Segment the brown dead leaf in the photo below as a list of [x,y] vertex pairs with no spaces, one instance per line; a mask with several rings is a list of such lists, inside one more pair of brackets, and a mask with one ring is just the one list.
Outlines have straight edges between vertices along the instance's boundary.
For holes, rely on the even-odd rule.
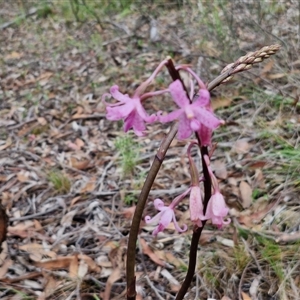
[[115,268],[112,273],[109,277],[106,283],[105,290],[102,297],[103,297],[103,300],[108,300],[112,299],[110,297],[111,290],[113,283],[120,279],[121,277],[121,271],[119,268]]
[[84,187],[83,185],[83,187],[80,191],[80,193],[89,193],[95,190],[96,182],[95,178],[93,181],[92,178],[89,182],[88,181]]
[[81,254],[77,257],[80,259],[84,261],[88,266],[89,270],[95,272],[100,273],[101,269],[94,261],[92,258],[86,255]]
[[46,119],[43,117],[38,117],[37,120],[40,125],[44,126],[48,123]]
[[227,179],[228,175],[226,165],[224,161],[220,160],[215,160],[217,161],[213,161],[212,166],[213,170],[215,171],[216,177],[217,177],[224,180]]
[[61,218],[60,223],[61,225],[66,226],[71,226],[73,219],[77,212],[76,208],[75,210],[72,210],[67,213]]
[[13,261],[10,259],[5,259],[3,263],[0,268],[0,278],[2,278],[6,275],[9,268],[10,267],[13,265]]
[[25,238],[33,232],[35,230],[31,227],[34,227],[34,222],[32,221],[29,221],[25,222],[21,222],[18,224],[14,226],[8,226],[8,234],[11,236],[18,236],[24,238]]
[[261,169],[256,169],[255,172],[253,185],[255,186],[253,187],[258,187],[264,189],[266,187],[263,173]]
[[8,180],[8,176],[4,175],[0,175],[0,182],[7,182]]
[[241,181],[239,187],[240,192],[242,201],[242,205],[244,209],[249,207],[251,205],[252,201],[252,189],[248,183],[244,181]]
[[258,210],[256,212],[249,214],[245,215],[241,215],[237,218],[240,223],[244,224],[248,227],[253,227],[254,225],[259,223],[266,215],[267,214],[274,209],[279,202],[280,198],[276,201],[269,203],[266,201],[264,197],[262,197],[260,201],[258,198],[254,204],[258,206]]
[[36,231],[42,231],[43,230],[43,226],[41,224],[38,220],[34,220],[34,226]]
[[240,139],[235,142],[232,148],[232,151],[237,153],[238,154],[244,154],[248,153],[250,149],[252,146],[253,145],[249,144],[247,139]]
[[14,51],[12,51],[12,52],[5,56],[5,60],[18,59],[20,59],[23,55],[24,54]]
[[0,151],[4,150],[8,148],[12,145],[12,138],[9,136],[6,141],[4,145],[0,146]]
[[77,113],[72,116],[72,120],[82,119],[86,119],[90,117],[92,115],[86,114],[79,114]]
[[73,259],[73,256],[69,256],[71,257],[59,257],[53,260],[49,260],[45,261],[34,262],[34,265],[38,267],[43,268],[50,270],[61,269],[68,269]]
[[43,245],[41,244],[34,243],[30,243],[28,244],[22,245],[18,248],[28,253],[29,253],[29,256],[33,261],[37,262],[42,260],[44,256],[54,258],[57,256],[55,252],[45,249]]
[[136,206],[134,206],[127,208],[123,209],[122,213],[126,219],[132,219],[136,208]]
[[200,245],[205,245],[211,243],[215,240],[215,233],[212,231],[203,231],[200,237],[199,242]]
[[215,110],[219,108],[222,108],[230,106],[233,100],[232,98],[226,97],[219,97],[217,98],[213,98],[211,103],[213,110]]
[[276,73],[274,74],[269,74],[267,77],[267,78],[272,79],[279,79],[287,76],[287,74],[285,73]]
[[71,201],[70,208],[71,208],[80,200],[82,196],[76,196],[78,197],[74,197]]
[[78,146],[74,143],[70,141],[69,141],[66,143],[69,148],[76,151],[79,150],[80,150]]
[[266,64],[264,66],[261,72],[260,71],[261,76],[262,76],[271,71],[274,65],[275,61],[273,60],[268,60]]
[[49,274],[46,278],[46,284],[44,289],[45,297],[47,298],[51,296],[56,290],[60,283],[60,281],[59,281],[52,276],[50,275]]
[[249,169],[257,169],[262,168],[268,163],[265,161],[257,161],[255,162],[249,162],[251,163],[247,165]]
[[42,74],[35,80],[38,81],[40,86],[43,86],[47,84],[50,78],[53,74],[52,72],[46,72]]
[[75,143],[79,148],[81,151],[81,148],[85,146],[85,144],[81,139],[77,138],[76,137]]
[[75,158],[71,157],[71,166],[76,169],[81,170],[87,169],[90,165],[90,160],[85,160],[79,161]]
[[18,173],[17,174],[17,178],[19,182],[27,182],[29,179],[28,174],[23,171],[22,171]]
[[250,298],[251,297],[246,294],[247,293],[241,292],[243,300],[253,300]]
[[89,268],[87,264],[84,260],[80,260],[78,271],[78,276],[79,278],[83,278],[87,273],[89,269]]
[[71,260],[70,262],[69,269],[69,276],[72,278],[77,278],[78,272],[79,263],[78,259],[78,255],[75,254]]
[[148,245],[144,239],[140,238],[140,241],[143,253],[144,254],[148,256],[149,256],[150,259],[158,265],[164,267],[166,266],[165,262],[158,257],[157,256],[151,249]]
[[186,267],[187,267],[183,260],[174,256],[175,255],[171,252],[167,252],[163,251],[165,253],[164,257],[167,262],[173,265],[177,268],[185,266]]

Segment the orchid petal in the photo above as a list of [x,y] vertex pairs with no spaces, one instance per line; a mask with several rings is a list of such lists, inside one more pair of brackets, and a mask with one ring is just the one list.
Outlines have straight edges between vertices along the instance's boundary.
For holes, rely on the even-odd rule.
[[212,129],[209,128],[203,125],[202,124],[198,132],[200,139],[202,147],[203,146],[209,146],[211,145]]
[[134,110],[133,110],[124,121],[124,131],[126,132],[131,128],[133,128],[134,131],[137,136],[143,136],[143,132],[146,128],[143,120],[138,113]]
[[166,115],[160,116],[158,117],[160,118],[158,118],[161,123],[166,123],[174,120],[179,118],[179,117],[183,112],[183,110],[181,109],[177,109],[179,110],[176,110]]
[[191,136],[192,132],[192,130],[190,126],[190,123],[188,119],[185,115],[182,115],[179,120],[178,131],[178,132],[177,136],[179,140],[182,140],[187,138]]
[[113,98],[123,103],[130,101],[131,101],[131,98],[127,95],[129,94],[123,94],[120,92],[119,91],[119,87],[116,85],[115,85],[110,88],[110,92]]
[[145,121],[151,123],[157,120],[157,116],[153,115],[149,116],[146,112],[141,103],[141,99],[137,96],[130,98],[127,94],[123,94],[119,92],[119,88],[116,84],[110,88],[110,95],[119,102],[112,104],[105,102],[105,98],[109,94],[104,94],[102,98],[106,106],[107,115],[106,116],[108,120],[114,121],[123,119],[124,123],[124,131],[126,132],[132,128],[136,135],[143,136],[145,129]]
[[208,203],[206,213],[204,217],[201,219],[204,220],[211,219],[212,223],[218,226],[219,229],[223,227],[223,225],[229,224],[230,223],[230,219],[224,221],[224,217],[227,215],[229,210],[222,195],[217,190],[211,197]]
[[152,218],[149,216],[145,216],[145,217],[144,219],[146,224],[156,223],[160,218],[162,213],[162,212],[160,212],[157,214]]
[[122,119],[128,116],[134,110],[134,106],[130,102],[125,104],[120,108],[121,107],[114,107],[108,106],[106,107],[107,113],[106,118],[109,120],[113,120],[113,121]]
[[188,227],[187,226],[186,224],[183,224],[183,228],[180,228],[180,227],[175,217],[175,216],[174,214],[173,220],[174,226],[177,232],[181,233],[186,231]]
[[190,102],[188,98],[187,97],[185,90],[184,90],[181,82],[179,81],[181,80],[177,80],[173,82],[169,85],[169,87],[170,93],[175,103],[181,108],[182,108],[189,104]]
[[146,112],[144,108],[139,101],[137,105],[136,104],[136,109],[138,113],[144,121],[149,122],[147,123],[152,123],[156,121],[158,116],[154,115],[149,116]]
[[160,199],[158,198],[154,200],[154,206],[157,210],[161,211],[165,209],[163,208],[166,208],[163,201]]
[[190,216],[191,221],[199,226],[199,225],[202,226],[201,218],[203,218],[203,205],[201,195],[201,191],[199,186],[192,186],[190,194],[189,204]]
[[210,104],[210,94],[208,90],[204,89],[200,89],[199,93],[199,97],[193,102],[198,104],[196,105],[202,106],[206,106]]
[[215,117],[213,113],[202,107],[198,106],[194,106],[194,111],[197,118],[198,119],[200,120],[202,124],[211,129],[215,129],[220,125],[222,124],[222,120],[221,122],[217,117]]
[[[172,204],[169,206],[165,206],[163,201],[158,198],[154,200],[154,205],[156,209],[160,211],[160,212],[151,219],[151,217],[147,216],[146,215],[145,220],[146,224],[159,221],[157,226],[156,227],[153,232],[153,235],[157,235],[157,234],[165,229],[172,221],[173,219],[175,229],[179,232],[183,232],[188,228],[185,224],[182,229],[179,226],[176,220],[173,206]],[[182,196],[183,194],[174,199],[174,200],[177,198]]]

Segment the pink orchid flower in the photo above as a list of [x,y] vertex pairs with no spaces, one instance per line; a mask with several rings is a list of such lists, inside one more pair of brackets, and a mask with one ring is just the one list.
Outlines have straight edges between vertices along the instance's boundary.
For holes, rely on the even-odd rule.
[[[141,103],[141,100],[139,96],[135,95],[131,98],[126,94],[119,93],[119,88],[116,84],[110,88],[110,93],[113,98],[120,102],[114,104],[110,104],[104,101],[106,105],[107,114],[106,116],[108,120],[116,121],[117,120],[124,120],[124,131],[126,132],[132,128],[137,136],[143,136],[143,131],[145,131],[145,122],[152,123],[158,118],[154,115],[149,116],[146,112]],[[110,94],[103,94],[103,99]]]
[[189,165],[189,169],[191,177],[191,182],[192,184],[190,190],[189,206],[190,214],[190,218],[193,223],[199,227],[202,227],[202,220],[204,216],[203,213],[203,206],[201,194],[201,190],[199,186],[199,173],[191,154],[191,150],[194,145],[198,144],[194,142],[191,142],[187,150],[188,157],[190,166]]
[[146,224],[154,223],[154,222],[158,223],[157,227],[154,230],[152,234],[155,236],[160,232],[162,231],[173,221],[176,231],[181,233],[187,230],[187,225],[184,224],[182,229],[177,223],[175,215],[174,208],[179,202],[179,201],[183,199],[190,190],[189,188],[188,190],[179,196],[174,199],[172,203],[168,206],[165,206],[163,201],[162,200],[158,198],[154,200],[154,205],[156,209],[160,211],[159,213],[152,218],[150,216],[146,216],[145,219]]
[[[102,96],[102,100],[103,100],[106,106],[107,114],[106,116],[108,120],[116,121],[119,120],[124,120],[124,131],[126,132],[132,128],[137,136],[143,136],[146,128],[144,123],[154,123],[157,119],[157,115],[148,115],[142,105],[142,101],[146,100],[148,98],[168,92],[168,90],[163,90],[152,92],[145,93],[146,89],[168,61],[169,60],[163,60],[158,66],[148,79],[141,84],[136,90],[133,96],[131,97],[127,94],[123,94],[119,92],[119,88],[116,84],[110,88],[110,94],[107,93]],[[105,102],[105,97],[111,96],[119,102],[113,104]]]
[[211,110],[206,108],[209,103],[210,99],[210,95],[208,90],[204,89],[199,89],[200,96],[191,104],[182,85],[182,84],[178,79],[169,85],[169,90],[174,101],[180,108],[178,110],[174,111],[167,115],[159,116],[159,120],[163,123],[172,121],[175,119],[179,119],[178,134],[178,139],[184,139],[190,137],[193,131],[200,131],[202,126],[204,126],[212,130],[216,129],[220,125],[224,123],[223,121],[214,116]]
[[229,210],[226,204],[223,196],[220,192],[218,182],[210,166],[210,162],[209,158],[206,154],[204,157],[212,183],[213,189],[214,187],[214,192],[211,197],[208,203],[205,215],[203,219],[201,220],[206,220],[211,219],[212,223],[218,226],[219,229],[228,224],[232,221],[229,219],[225,221],[224,219],[227,215],[229,211]]
[[219,191],[215,191],[214,193],[209,200],[205,216],[203,220],[207,219],[211,219],[212,223],[213,224],[218,225],[216,226],[220,229],[225,225],[229,224],[231,220],[229,219],[225,221],[224,219],[227,215],[229,210],[226,204],[223,196]]
[[199,227],[202,227],[202,221],[204,217],[203,212],[203,204],[202,202],[201,191],[199,186],[192,186],[191,189],[190,193],[189,206],[190,214],[190,218],[193,223]]

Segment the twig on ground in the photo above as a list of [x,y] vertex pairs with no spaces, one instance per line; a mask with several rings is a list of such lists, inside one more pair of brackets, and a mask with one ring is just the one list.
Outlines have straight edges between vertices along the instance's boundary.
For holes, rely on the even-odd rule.
[[300,240],[300,231],[296,231],[298,232],[287,233],[283,233],[278,237],[274,240],[278,243],[284,243],[291,242],[295,242]]
[[1,25],[0,26],[0,30],[6,29],[7,28],[13,25],[19,21],[19,20],[26,19],[26,18],[34,15],[38,12],[39,8],[31,8],[27,14],[24,14],[19,16],[13,20],[5,23]]
[[12,222],[17,221],[21,221],[33,219],[40,218],[44,216],[44,217],[48,217],[43,215],[45,215],[50,214],[56,211],[57,209],[57,207],[50,209],[46,211],[37,213],[35,214],[25,216],[14,218],[12,218],[8,219]]

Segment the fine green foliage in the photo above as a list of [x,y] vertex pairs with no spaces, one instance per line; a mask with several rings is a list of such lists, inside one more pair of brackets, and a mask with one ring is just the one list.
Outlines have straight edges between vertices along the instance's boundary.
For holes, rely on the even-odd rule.
[[137,202],[137,198],[136,196],[132,194],[127,194],[129,195],[125,195],[124,199],[124,203],[129,206],[131,206],[131,205],[136,203]]
[[273,241],[262,237],[261,236],[257,236],[256,238],[259,242],[261,245],[260,253],[261,253],[263,259],[267,261],[273,270],[276,276],[279,280],[281,283],[283,280],[285,275],[284,272],[284,267],[282,259],[283,258],[283,254],[281,249],[280,246]]
[[69,179],[61,171],[57,170],[53,170],[49,172],[48,176],[48,180],[52,183],[54,188],[58,193],[62,194],[67,193],[69,192],[71,187],[71,183]]
[[134,140],[132,136],[128,134],[123,136],[116,139],[115,146],[119,153],[120,157],[120,161],[122,169],[123,176],[131,175],[133,174],[136,163],[139,156],[139,149],[138,145]]
[[114,13],[114,14],[118,13],[122,15],[122,16],[126,16],[131,10],[132,4],[133,6],[134,1],[108,1],[104,0],[100,1],[75,0],[74,0],[67,1],[63,1],[55,3],[57,7],[61,12],[65,19],[70,21],[75,19],[78,22],[84,22],[95,19],[100,23],[102,18],[110,14]]
[[247,254],[245,247],[241,244],[236,246],[235,246],[233,250],[234,257],[234,261],[236,268],[236,269],[238,272],[242,272],[250,261],[250,257],[248,252]]

